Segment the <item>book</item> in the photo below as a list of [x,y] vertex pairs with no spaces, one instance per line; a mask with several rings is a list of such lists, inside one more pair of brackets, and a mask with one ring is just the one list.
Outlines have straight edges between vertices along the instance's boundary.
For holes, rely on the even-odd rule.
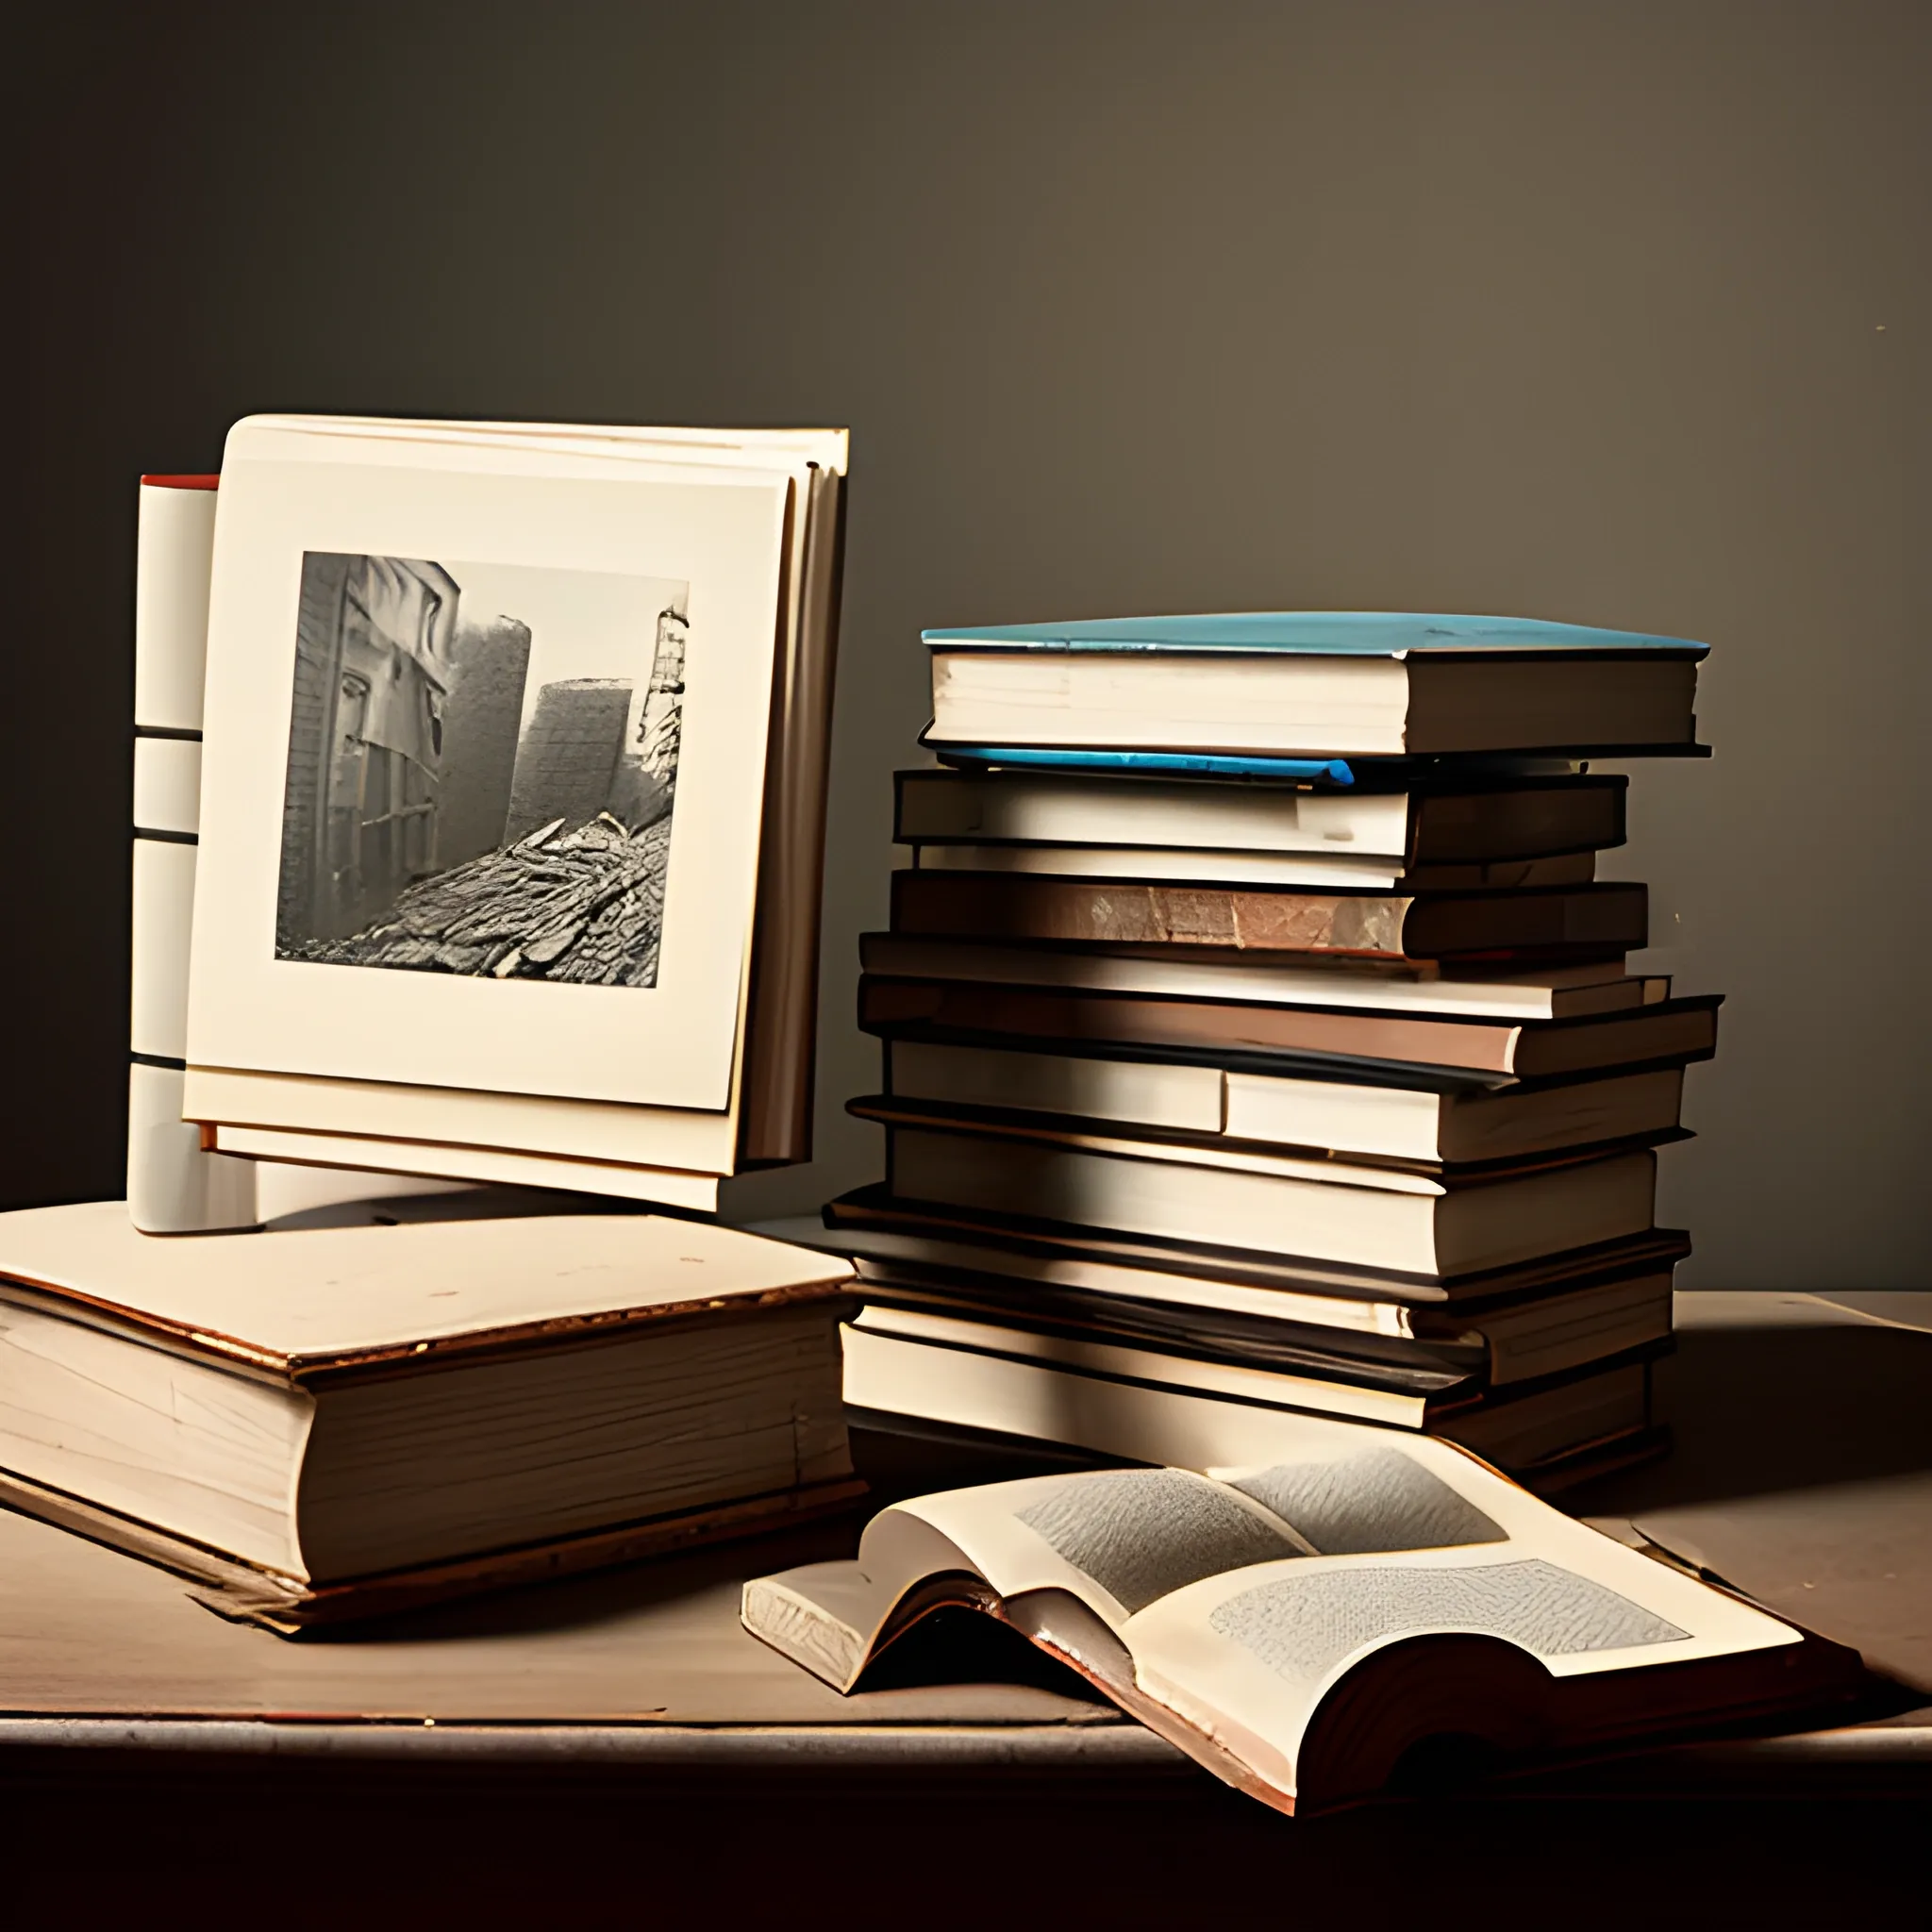
[[[1517,1263],[1439,1276],[1405,1275],[1290,1257],[1270,1248],[1245,1249],[1215,1242],[1169,1241],[1008,1212],[904,1201],[874,1182],[835,1198],[824,1208],[824,1245],[841,1256],[865,1256],[876,1242],[885,1256],[1134,1296],[1157,1295],[1183,1303],[1266,1311],[1280,1292],[1311,1299],[1322,1320],[1390,1333],[1408,1333],[1420,1311],[1444,1310],[1457,1320],[1481,1308],[1525,1306],[1536,1296],[1641,1274],[1667,1273],[1690,1251],[1683,1231],[1651,1227],[1634,1236]],[[803,1241],[814,1240],[787,1222],[783,1238]]]
[[1258,1357],[1245,1347],[1218,1352],[1209,1342],[1164,1343],[1042,1317],[993,1321],[910,1307],[871,1300],[843,1331],[845,1405],[864,1425],[892,1427],[889,1417],[1018,1442],[1057,1442],[1137,1461],[1180,1462],[1192,1467],[1270,1454],[1283,1417],[1329,1414],[1449,1437],[1526,1481],[1556,1490],[1656,1451],[1651,1363],[1670,1351],[1668,1341],[1569,1373],[1489,1392],[1471,1376],[1374,1360],[1319,1359],[1312,1350]]
[[1696,668],[1707,647],[1682,639],[1519,619],[1351,612],[1249,613],[928,630],[935,707],[929,744],[1124,747],[1199,753],[1406,757],[1499,752],[1653,752],[1694,749]]
[[1108,991],[867,975],[859,982],[858,1015],[861,1028],[883,1036],[967,1040],[986,1045],[1080,1042],[1241,1057],[1253,1065],[1263,1056],[1279,1056],[1278,1071],[1296,1072],[1289,1058],[1421,1069],[1452,1069],[1533,1079],[1706,1058],[1715,1052],[1719,995],[1675,998],[1620,1010],[1544,1021],[1286,1006],[1249,1000],[1143,997]]
[[839,1505],[857,1494],[841,1411],[838,1336],[851,1270],[837,1257],[702,1223],[635,1214],[413,1217],[394,1224],[157,1241],[133,1230],[119,1202],[0,1215],[0,1499],[194,1576],[222,1607],[284,1626],[352,1617],[730,1535]]
[[898,1502],[871,1519],[854,1560],[808,1565],[746,1583],[741,1607],[746,1629],[841,1691],[857,1688],[872,1661],[941,1609],[976,1610],[1017,1630],[1228,1784],[1284,1812],[1318,1813],[1435,1774],[1434,1782],[1553,1756],[1598,1753],[1720,1725],[1845,1709],[1867,1686],[1860,1658],[1737,1597],[1572,1521],[1447,1444],[1310,1418],[1288,1426],[1268,1455],[1203,1472],[1174,1467],[1057,1474]]
[[[721,1176],[808,1155],[818,902],[845,458],[843,432],[714,432],[257,417],[232,431],[217,513],[204,774],[208,825],[197,881],[184,1108],[217,1149],[274,1158],[601,1191],[708,1209]],[[375,548],[328,548],[348,518]]]
[[[1655,1267],[1564,1291],[1541,1292],[1528,1304],[1435,1315],[1390,1302],[1357,1301],[1153,1275],[1125,1282],[1101,1274],[1102,1288],[1081,1288],[982,1267],[923,1264],[899,1253],[888,1236],[840,1244],[854,1259],[868,1306],[915,1309],[1013,1327],[1047,1324],[1057,1332],[1186,1352],[1206,1352],[1254,1366],[1280,1368],[1373,1383],[1382,1376],[1452,1377],[1457,1386],[1497,1388],[1561,1374],[1666,1341],[1672,1332],[1672,1271]],[[985,1256],[965,1254],[969,1265]]]
[[887,1186],[895,1199],[1119,1231],[1156,1241],[1274,1250],[1301,1258],[1387,1274],[1437,1279],[1515,1264],[1640,1233],[1652,1225],[1656,1155],[1641,1148],[1469,1174],[1454,1170],[1428,1172],[1089,1132],[1046,1136],[990,1123],[935,1119],[887,1125]]
[[1595,774],[1518,778],[1446,776],[1416,790],[1315,791],[1290,785],[1060,774],[1018,770],[980,772],[916,769],[895,773],[894,841],[935,847],[949,843],[1199,849],[1385,861],[1402,867],[1539,859],[1608,849],[1624,841],[1625,777]]
[[1670,979],[1628,970],[1648,934],[1644,888],[1597,880],[1596,854],[1624,839],[1626,783],[1579,762],[1599,751],[1699,754],[1692,708],[1701,646],[1680,639],[1509,619],[1270,612],[930,631],[937,769],[898,774],[894,832],[911,858],[892,878],[891,931],[862,935],[859,1024],[883,1042],[883,1090],[847,1107],[885,1131],[887,1179],[826,1206],[827,1242],[855,1257],[867,1304],[847,1333],[846,1399],[882,1426],[984,1434],[1192,1467],[1272,1454],[1272,1417],[1310,1408],[1448,1435],[1547,1488],[1657,1454],[1666,1440],[1651,1364],[1671,1347],[1671,1274],[1688,1243],[1654,1224],[1656,1150],[1680,1139],[1684,1067],[1714,1052],[1718,999],[1675,997]]
[[1567,965],[1519,966],[1509,962],[1380,961],[1245,953],[1236,949],[993,943],[944,936],[892,932],[860,934],[860,964],[870,973],[895,977],[1004,984],[1184,998],[1309,1006],[1352,1011],[1385,1011],[1501,1019],[1553,1020],[1658,1004],[1670,994],[1667,976],[1627,974],[1621,955]]
[[199,1128],[183,1119],[188,970],[198,824],[204,657],[215,511],[214,476],[156,475],[141,479],[137,530],[132,879],[127,1169],[127,1208],[138,1228],[164,1233],[253,1226],[258,1219],[254,1163],[205,1152]]
[[922,1103],[932,1112],[975,1112],[1016,1123],[1043,1118],[1216,1137],[1224,1141],[1433,1165],[1508,1160],[1623,1140],[1665,1137],[1679,1125],[1684,1070],[1673,1066],[1606,1076],[1494,1085],[1483,1079],[1392,1073],[1372,1081],[1246,1071],[1220,1064],[976,1045],[891,1036],[883,1041],[886,1097],[907,1113]]
[[1414,893],[1505,890],[1589,884],[1594,879],[1594,854],[1581,853],[1544,858],[1403,867],[1334,853],[1293,855],[1200,849],[949,843],[914,845],[913,870],[923,872],[1014,873],[1063,878],[1098,877],[1112,881],[1185,882],[1193,885],[1307,886]]
[[1341,956],[1399,961],[1519,954],[1553,959],[1623,954],[1647,943],[1647,893],[1642,885],[1617,883],[1432,893],[1305,891],[1042,877],[1008,874],[899,871],[891,876],[894,932],[1016,941],[1117,945],[1208,946],[1262,955]]

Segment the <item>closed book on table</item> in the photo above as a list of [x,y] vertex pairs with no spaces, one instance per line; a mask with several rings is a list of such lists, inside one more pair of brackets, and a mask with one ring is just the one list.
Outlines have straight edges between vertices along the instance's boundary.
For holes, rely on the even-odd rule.
[[1399,1274],[1220,1242],[1167,1240],[1008,1211],[900,1199],[882,1184],[872,1184],[833,1199],[824,1209],[824,1244],[839,1255],[866,1254],[874,1241],[891,1238],[884,1256],[1003,1273],[1021,1278],[1228,1307],[1265,1307],[1277,1291],[1316,1298],[1324,1319],[1405,1334],[1417,1316],[1401,1310],[1490,1308],[1639,1273],[1667,1272],[1690,1250],[1683,1231],[1650,1227],[1635,1235],[1529,1258],[1442,1275]]
[[859,1024],[863,1029],[891,1037],[960,1038],[999,1045],[1035,1042],[1111,1043],[1219,1056],[1274,1056],[1456,1069],[1528,1079],[1708,1058],[1715,1050],[1718,995],[1675,999],[1623,1011],[1541,1022],[1346,1010],[900,978],[868,975],[859,984]]
[[913,869],[923,872],[991,872],[1063,878],[1091,877],[1118,882],[1306,888],[1412,893],[1535,889],[1590,884],[1595,875],[1595,854],[1588,852],[1525,859],[1405,866],[1402,862],[1333,853],[1282,854],[1210,848],[954,843],[918,842],[913,852]]
[[1196,849],[1379,860],[1399,867],[1533,859],[1602,850],[1624,842],[1626,778],[1604,774],[1502,778],[1447,772],[1413,789],[1298,789],[1291,786],[1006,770],[913,770],[896,774],[895,841],[938,846],[952,843]]
[[1108,747],[1231,754],[1394,757],[1478,752],[1658,752],[1694,748],[1696,668],[1707,648],[1687,640],[1524,619],[1360,612],[1259,612],[930,630],[923,635],[932,653],[933,745]]
[[1481,1018],[1563,1019],[1657,1003],[1670,993],[1669,978],[1627,974],[1620,954],[1584,961],[1524,965],[1509,961],[1391,960],[1246,952],[1237,948],[1040,942],[991,943],[965,938],[889,932],[860,934],[860,959],[865,972],[896,977],[1041,987],[1158,996]]
[[890,1036],[883,1043],[888,1096],[903,1108],[923,1105],[929,1110],[976,1110],[1009,1121],[1105,1123],[1287,1148],[1315,1149],[1426,1164],[1503,1160],[1638,1137],[1663,1137],[1678,1125],[1683,1080],[1681,1067],[1528,1084],[1480,1076],[1385,1072],[1379,1080],[1324,1078],[1172,1059],[1017,1049]]
[[1345,1378],[1397,1370],[1450,1374],[1479,1386],[1501,1387],[1570,1371],[1668,1338],[1672,1331],[1672,1267],[1652,1258],[1579,1282],[1558,1279],[1504,1304],[1441,1309],[1386,1299],[1358,1299],[1074,1261],[1053,1268],[1008,1250],[888,1234],[847,1233],[834,1249],[852,1255],[869,1305],[910,1307],[994,1322],[1052,1324],[1067,1331],[1171,1348],[1207,1350],[1260,1365],[1302,1366]]
[[229,1609],[286,1625],[359,1615],[706,1541],[829,1507],[856,1493],[840,1407],[837,1327],[850,1268],[838,1258],[712,1225],[638,1215],[465,1219],[162,1241],[140,1235],[116,1201],[0,1215],[0,1497],[199,1579]]
[[1641,1233],[1652,1224],[1655,1154],[1641,1149],[1466,1178],[1269,1154],[1086,1135],[1057,1142],[971,1124],[933,1122],[888,1127],[888,1186],[897,1199],[1110,1229],[1152,1239],[1264,1250],[1382,1273],[1441,1278],[1501,1267]]
[[1265,1458],[1302,1416],[1332,1416],[1447,1437],[1521,1478],[1554,1490],[1656,1454],[1661,1439],[1654,1418],[1651,1350],[1481,1397],[1443,1381],[1433,1395],[1413,1375],[1406,1388],[1374,1372],[1341,1375],[1222,1359],[1205,1353],[869,1305],[844,1331],[844,1397],[857,1421],[887,1428],[920,1423],[976,1437],[1058,1443],[1141,1462],[1176,1462],[1198,1468]]
[[1401,960],[1519,954],[1531,958],[1591,958],[1634,951],[1647,942],[1647,897],[1644,886],[1608,883],[1420,895],[1039,877],[1020,874],[901,871],[892,877],[893,931],[1005,941],[1109,945],[1203,946],[1259,955],[1287,954]]

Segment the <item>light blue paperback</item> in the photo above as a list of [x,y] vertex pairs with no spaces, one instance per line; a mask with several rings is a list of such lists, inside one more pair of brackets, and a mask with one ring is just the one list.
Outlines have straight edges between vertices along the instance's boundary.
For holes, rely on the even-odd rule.
[[1709,647],[1687,639],[1524,618],[1413,613],[1316,611],[1308,612],[1252,612],[1105,619],[1028,625],[928,629],[922,634],[927,646],[992,650],[1277,653],[1403,658],[1412,653],[1528,652],[1665,653],[1703,658]]

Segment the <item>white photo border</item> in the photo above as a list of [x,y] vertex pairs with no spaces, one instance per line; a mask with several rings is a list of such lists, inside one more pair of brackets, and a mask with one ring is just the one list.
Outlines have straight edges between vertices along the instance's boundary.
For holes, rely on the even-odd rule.
[[[561,451],[313,435],[247,421],[231,432],[219,499],[208,644],[201,828],[187,1040],[192,1065],[710,1110],[730,1107],[754,906],[788,488],[785,472],[606,459]],[[275,920],[301,559],[309,551],[467,559],[688,580],[691,603],[677,798],[658,985],[648,990],[317,964],[275,958]]]

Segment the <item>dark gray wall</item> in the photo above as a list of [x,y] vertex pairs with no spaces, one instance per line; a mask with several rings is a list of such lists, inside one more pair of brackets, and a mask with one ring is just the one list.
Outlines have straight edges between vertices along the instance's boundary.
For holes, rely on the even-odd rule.
[[1924,0],[1401,4],[838,6],[65,8],[38,32],[35,224],[19,292],[38,336],[14,394],[30,416],[29,615],[13,614],[7,771],[13,1147],[0,1188],[18,1203],[119,1191],[132,481],[139,469],[211,467],[228,420],[261,408],[853,426],[854,506],[827,916],[821,1163],[760,1186],[766,1205],[800,1204],[870,1174],[872,1140],[837,1110],[874,1073],[850,1025],[854,933],[884,917],[888,774],[925,717],[921,625],[1142,610],[1325,606],[1522,612],[1687,634],[1715,644],[1702,711],[1716,760],[1640,770],[1627,874],[1651,878],[1684,984],[1729,992],[1723,1059],[1693,1075],[1697,1143],[1669,1156],[1665,1212],[1696,1227],[1704,1285],[1924,1285],[1927,1278],[1925,790],[1928,23]]

